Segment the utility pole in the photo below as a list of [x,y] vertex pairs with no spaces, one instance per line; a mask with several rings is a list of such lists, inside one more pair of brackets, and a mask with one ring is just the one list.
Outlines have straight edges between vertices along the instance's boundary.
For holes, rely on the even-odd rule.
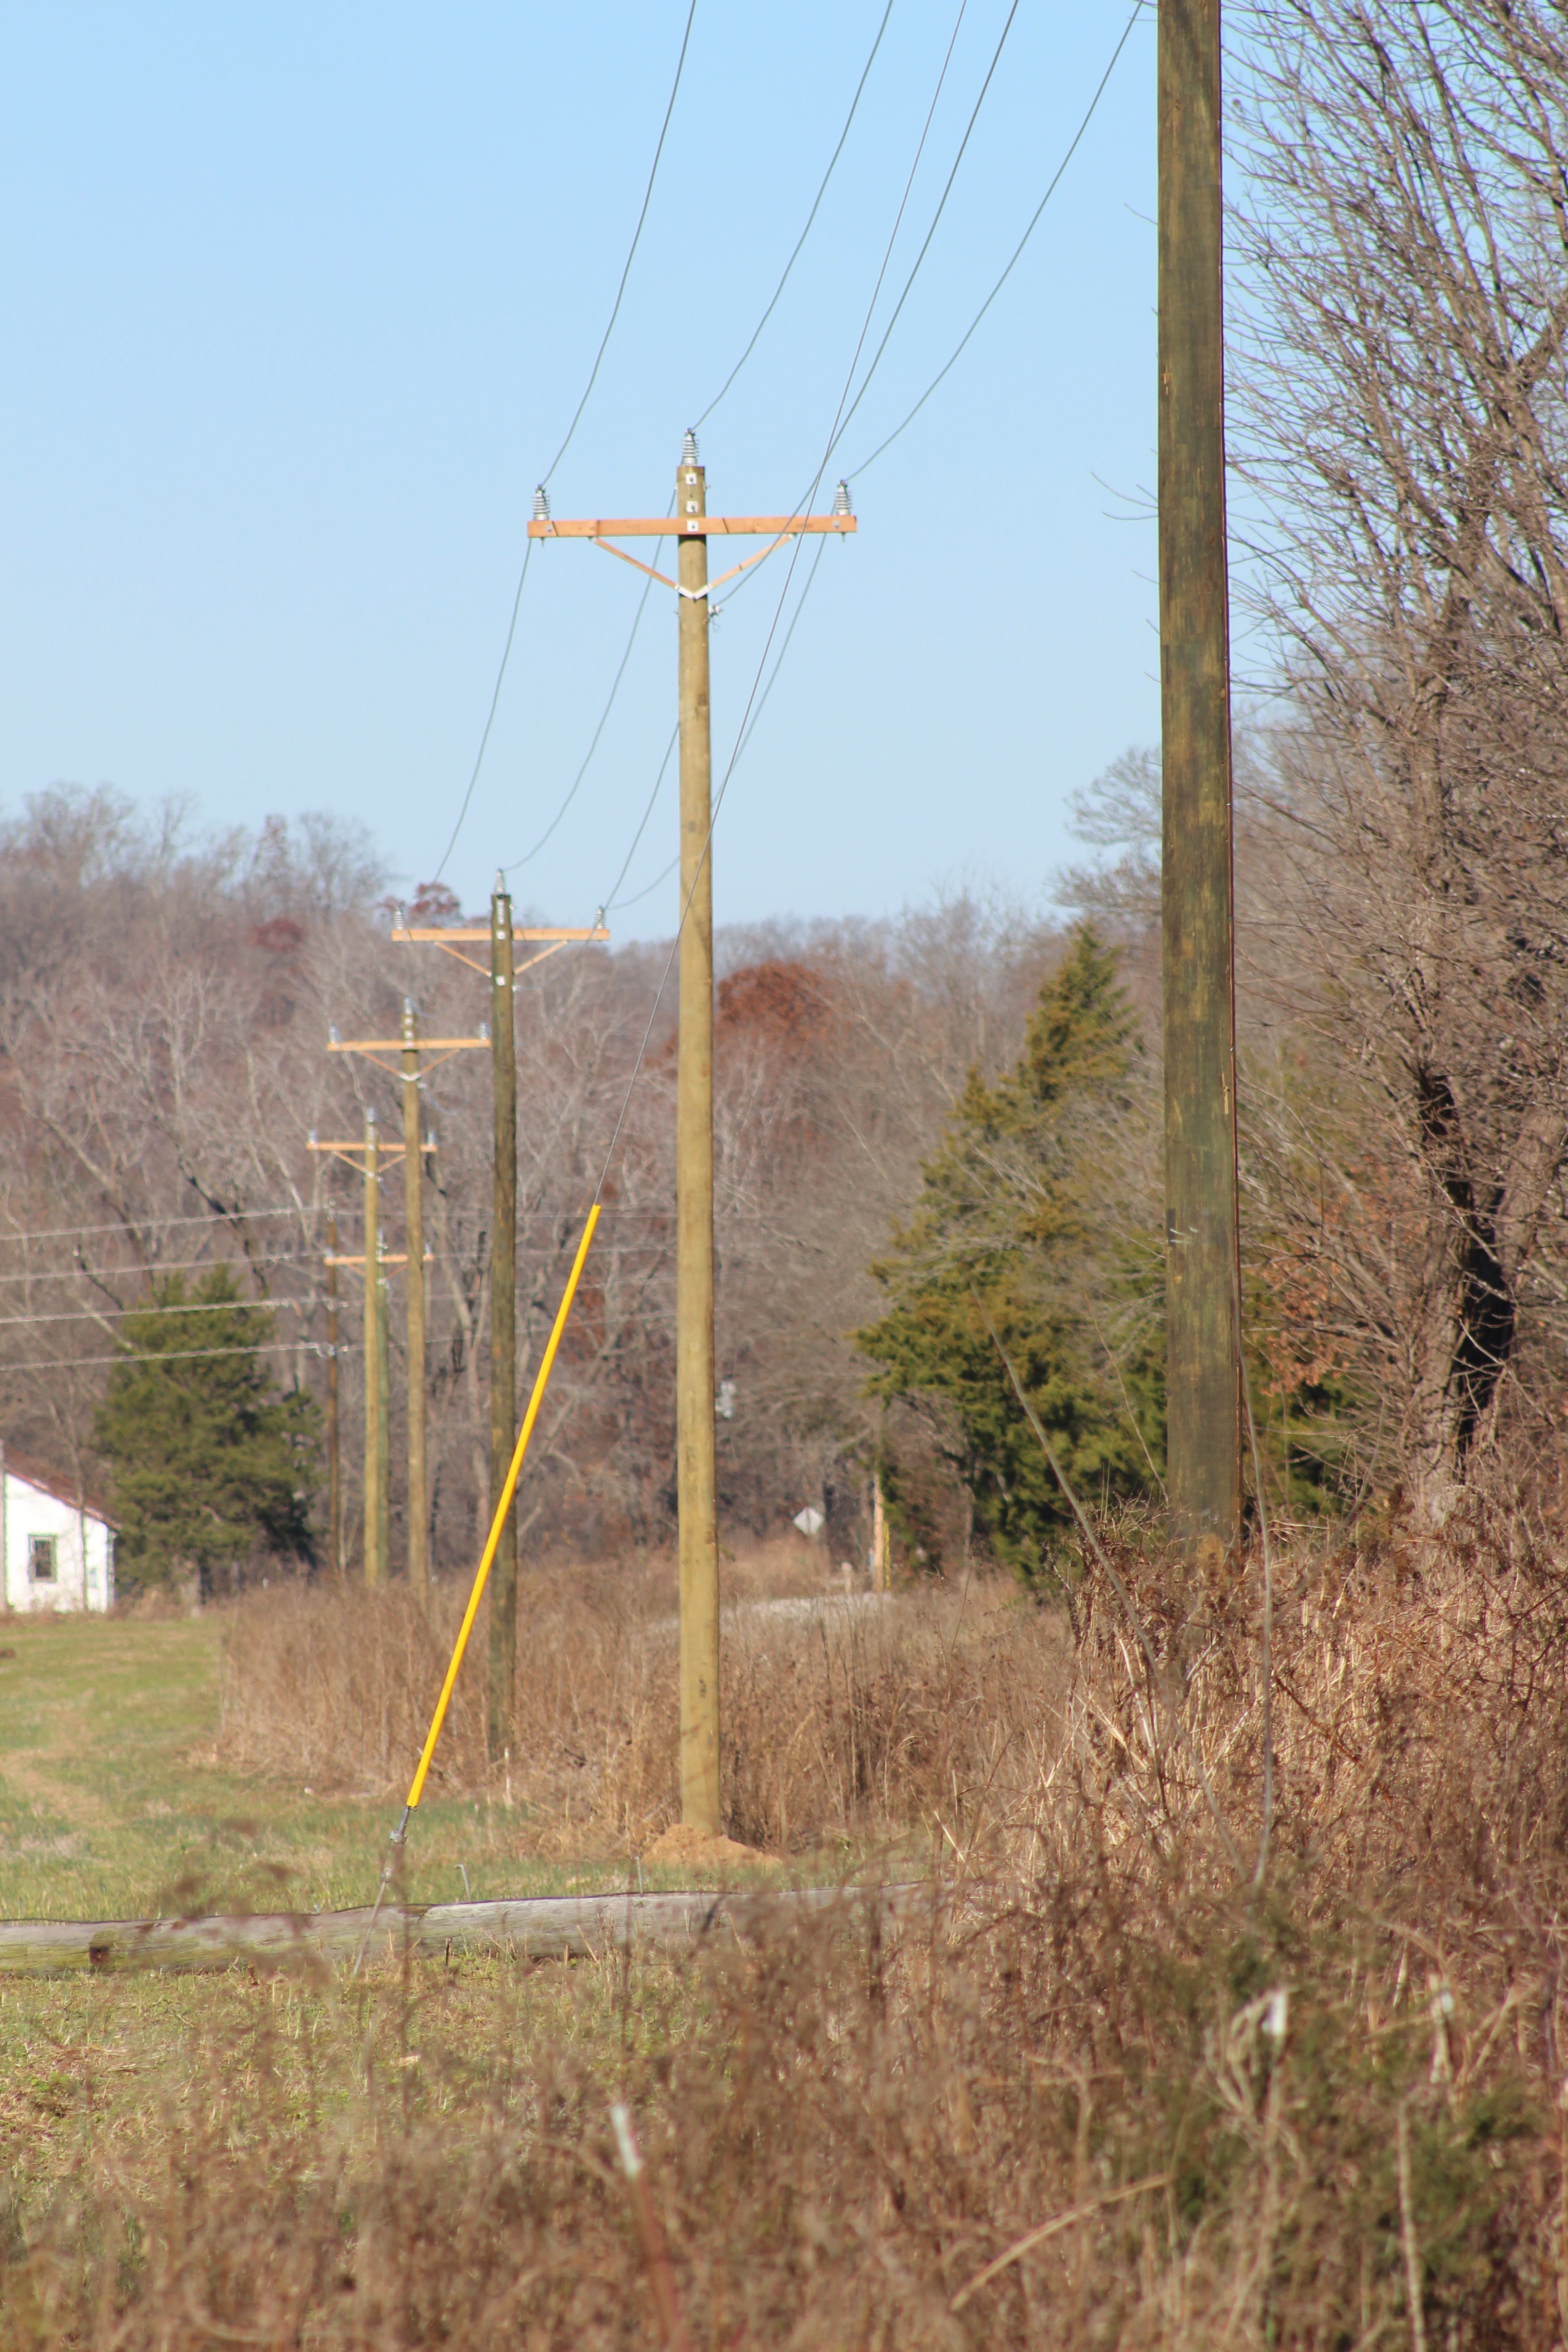
[[[679,1612],[679,1769],[682,1820],[714,1836],[721,1831],[719,1585],[715,1488],[714,1268],[712,1099],[713,1024],[712,896],[710,847],[711,775],[707,540],[693,534],[681,536],[678,548],[680,902],[686,915],[679,939],[677,1095],[677,1458]],[[676,508],[685,531],[706,512],[705,478],[694,435],[688,433],[678,471]]]
[[[492,1058],[494,1163],[491,1270],[491,1512],[503,1489],[517,1434],[515,1385],[516,1128],[515,979],[572,942],[606,942],[610,935],[600,920],[589,927],[513,927],[504,874],[498,871],[488,927],[456,925],[423,928],[395,923],[390,936],[395,943],[433,945],[489,980],[492,1017],[477,1040],[449,1039],[426,1041],[444,1054],[488,1044]],[[494,1559],[490,1578],[489,1742],[492,1758],[507,1744],[515,1698],[517,1571],[515,1525],[510,1515]],[[518,968],[513,952],[516,942],[543,943]],[[464,949],[483,942],[489,946],[489,964],[480,964]],[[361,1041],[353,1051],[382,1051],[385,1041]]]
[[[515,1355],[516,1342],[516,1067],[512,916],[504,874],[498,871],[490,904],[490,962],[494,1161],[491,1260],[491,1514],[500,1503],[516,1437]],[[497,1544],[489,1581],[488,1749],[493,1761],[509,1742],[515,1706],[518,1554],[514,1517],[509,1512]]]
[[426,1330],[423,1218],[423,1164],[417,1018],[412,998],[405,997],[402,1024],[403,1108],[407,1269],[407,1572],[415,1595],[423,1604],[428,1591],[428,1514],[426,1437]]
[[[713,1266],[711,773],[709,625],[711,590],[798,534],[855,531],[847,484],[838,484],[833,512],[826,516],[724,518],[707,514],[705,478],[694,433],[687,433],[678,470],[675,517],[560,521],[552,520],[542,487],[537,491],[530,538],[587,538],[676,592],[678,599],[681,906],[677,1086],[677,1450],[679,1580],[679,1774],[682,1820],[711,1835],[721,1830],[719,1580],[715,1494]],[[679,547],[675,581],[611,543],[616,537],[676,537]],[[708,577],[708,540],[738,535],[766,536],[773,543],[712,580]]]
[[339,1359],[340,1334],[337,1255],[338,1237],[335,1212],[330,1211],[327,1223],[328,1341],[327,1402],[327,1434],[329,1463],[328,1546],[331,1572],[339,1578],[342,1574]]
[[[391,1575],[390,1424],[391,1413],[390,1349],[390,1297],[384,1234],[377,1227],[374,1260],[376,1325],[376,1374],[377,1418],[376,1503],[378,1515],[376,1549],[382,1581]],[[367,1279],[373,1268],[367,1261]]]
[[363,1488],[363,1549],[364,1581],[369,1588],[377,1586],[386,1578],[387,1563],[380,1543],[383,1522],[382,1465],[384,1457],[381,1426],[386,1402],[381,1387],[382,1357],[380,1305],[381,1250],[379,1229],[379,1139],[374,1109],[367,1108],[364,1114],[363,1169],[365,1417]]
[[1167,1332],[1167,1479],[1173,1538],[1190,1561],[1230,1549],[1241,1532],[1240,1364],[1234,965],[1234,911],[1224,417],[1220,0],[1161,0],[1158,15],[1158,471],[1163,791],[1163,947]]
[[[320,1141],[312,1130],[309,1149],[342,1159],[364,1174],[366,1247],[363,1258],[331,1255],[328,1266],[362,1265],[365,1276],[366,1420],[366,1581],[378,1582],[390,1574],[390,1296],[385,1269],[397,1265],[408,1265],[408,1572],[415,1592],[423,1598],[428,1585],[428,1490],[426,1466],[425,1318],[422,1160],[436,1150],[434,1138],[420,1136],[419,1089],[421,1078],[456,1052],[489,1047],[483,1026],[478,1037],[420,1039],[411,1000],[406,999],[401,1035],[395,1039],[341,1039],[335,1026],[329,1030],[328,1053],[363,1055],[402,1081],[405,1142],[384,1150],[373,1109],[366,1109],[363,1142]],[[386,1252],[379,1226],[379,1181],[382,1159],[401,1154],[405,1162],[405,1205],[409,1234],[408,1254]]]

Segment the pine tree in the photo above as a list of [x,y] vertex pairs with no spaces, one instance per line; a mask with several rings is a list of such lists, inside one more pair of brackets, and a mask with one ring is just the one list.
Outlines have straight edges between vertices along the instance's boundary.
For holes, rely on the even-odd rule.
[[1110,1361],[1105,1318],[1138,1287],[1124,1247],[1100,1231],[1095,1213],[1103,1181],[1093,1137],[1093,1109],[1121,1105],[1136,1042],[1132,1016],[1117,975],[1117,956],[1084,926],[1061,967],[1044,983],[1018,1064],[992,1087],[973,1069],[937,1153],[924,1165],[922,1192],[910,1225],[895,1232],[892,1253],[871,1270],[890,1301],[882,1320],[856,1334],[857,1345],[881,1367],[868,1387],[884,1397],[933,1397],[945,1402],[957,1435],[952,1456],[997,1554],[1029,1579],[1044,1575],[1049,1543],[1069,1520],[1069,1508],[1026,1420],[985,1322],[988,1314],[1074,1486],[1086,1501],[1147,1492],[1163,1449],[1163,1402],[1158,1312],[1145,1311],[1136,1339]]
[[97,1444],[110,1465],[118,1528],[116,1567],[125,1584],[150,1588],[196,1575],[204,1598],[256,1549],[312,1559],[310,1507],[319,1456],[318,1407],[306,1393],[279,1393],[259,1354],[275,1328],[269,1309],[243,1300],[230,1268],[219,1266],[205,1276],[191,1294],[179,1275],[158,1285],[145,1306],[126,1317],[121,1339],[124,1360],[113,1370],[97,1421]]

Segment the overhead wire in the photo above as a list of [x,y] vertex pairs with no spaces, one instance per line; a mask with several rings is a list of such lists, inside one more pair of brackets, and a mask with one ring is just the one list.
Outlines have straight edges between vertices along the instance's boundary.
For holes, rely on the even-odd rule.
[[[193,1261],[154,1261],[149,1264],[95,1269],[98,1274],[112,1277],[187,1272],[209,1272],[225,1265],[237,1272],[252,1265],[284,1265],[307,1262],[299,1253],[291,1252],[253,1253],[238,1259],[211,1259]],[[0,1286],[16,1286],[30,1283],[52,1283],[88,1278],[92,1271],[83,1264],[68,1267],[40,1268],[0,1274]]]
[[[802,535],[795,534],[789,565],[742,714],[735,741],[710,812],[709,824],[693,871],[630,1076],[610,1139],[590,1209],[590,1228],[598,1213],[603,1192],[641,1070],[702,869],[708,856],[718,818],[736,764],[798,562]],[[841,428],[843,415],[921,163],[969,0],[961,2],[884,255],[875,281],[823,456],[802,506],[807,509],[820,483]]]
[[1013,1],[928,230],[855,398],[840,420],[836,433],[823,461],[823,472],[858,409],[874,376],[934,237],[1017,12],[1019,0]]
[[530,849],[502,867],[508,874],[531,862],[546,845],[568,812],[594,759],[630,660],[654,583],[651,576],[644,584],[626,644],[585,754],[571,785],[551,822]]
[[[697,418],[692,431],[700,430],[729,392],[752,354],[781,298],[795,263],[808,237],[846,143],[896,1],[888,0],[838,138],[802,229],[772,296],[748,341],[721,386]],[[607,719],[642,621],[653,583],[648,580],[635,614],[627,646],[584,760],[555,817],[531,850],[502,868],[509,873],[531,860],[551,837],[576,794]],[[749,585],[756,574],[748,572],[740,585]],[[613,897],[603,902],[607,911],[615,902]]]
[[29,1326],[71,1320],[108,1320],[125,1316],[162,1317],[198,1313],[221,1314],[239,1309],[272,1312],[282,1310],[300,1311],[298,1300],[262,1297],[186,1301],[173,1303],[144,1302],[129,1305],[99,1305],[33,1315],[0,1315],[0,1327]]
[[1005,266],[953,351],[901,421],[858,466],[849,470],[847,478],[857,479],[903,434],[954,366],[1009,278],[1087,131],[1139,17],[1151,4],[1151,0],[1137,0],[1088,107],[1043,195]]
[[749,359],[781,298],[790,276],[809,235],[852,126],[864,90],[891,15],[895,0],[889,0],[855,91],[844,125],[813,202],[804,227],[789,257],[773,292],[749,341],[718,393],[697,418],[693,430],[700,430],[728,393]]
[[542,485],[546,487],[574,438],[590,396],[618,317],[632,267],[647,215],[661,157],[679,92],[698,1],[691,0],[675,74],[642,204],[606,328],[595,359],[585,388],[562,442],[542,478]]
[[[698,0],[690,0],[677,67],[639,213],[607,323],[582,394],[562,443],[542,478],[542,487],[548,483],[573,440],[595,385],[618,316],[648,211],[658,173],[681,81]],[[433,879],[441,879],[467,817],[493,727],[515,637],[525,581],[535,541],[527,541],[492,697],[471,774],[451,835]]]
[[[670,735],[649,799],[619,874],[609,896],[603,903],[607,913],[618,904],[617,895],[650,818],[679,738],[679,721]],[[636,903],[629,899],[626,904]]]
[[179,1225],[202,1224],[227,1227],[234,1223],[303,1215],[310,1213],[297,1203],[247,1210],[213,1211],[201,1213],[166,1216],[150,1212],[140,1221],[127,1218],[99,1224],[74,1224],[66,1228],[0,1230],[0,1244],[50,1239],[76,1239],[84,1235],[131,1232],[138,1223],[147,1227],[160,1228]]
[[[617,895],[652,814],[652,810],[679,736],[679,724],[671,734],[650,799],[609,898],[603,902],[605,912],[635,906],[658,887],[679,863],[679,854],[651,883],[623,901]],[[743,755],[771,695],[817,573],[827,541],[825,537],[819,541],[811,568],[770,676],[736,753],[737,761]]]
[[50,1358],[15,1362],[0,1359],[0,1378],[15,1373],[45,1370],[61,1370],[131,1363],[159,1363],[237,1355],[297,1354],[301,1349],[319,1355],[327,1352],[322,1344],[302,1340],[262,1343],[255,1346],[239,1346],[179,1350],[157,1350],[141,1354],[119,1350],[111,1354],[82,1358]]

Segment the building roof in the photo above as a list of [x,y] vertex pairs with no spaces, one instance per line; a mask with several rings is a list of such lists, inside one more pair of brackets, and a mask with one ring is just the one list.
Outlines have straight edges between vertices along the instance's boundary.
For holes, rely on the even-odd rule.
[[34,1458],[20,1454],[7,1444],[0,1444],[0,1454],[5,1473],[37,1488],[71,1510],[81,1509],[111,1528],[114,1524],[105,1501],[91,1493],[81,1494],[74,1478],[37,1463]]

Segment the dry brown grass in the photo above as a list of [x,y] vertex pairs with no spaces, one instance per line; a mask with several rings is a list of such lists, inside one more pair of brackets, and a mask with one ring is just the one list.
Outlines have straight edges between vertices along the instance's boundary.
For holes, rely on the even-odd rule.
[[[901,1835],[987,1771],[998,1755],[1060,1709],[1071,1657],[1060,1625],[994,1580],[882,1600],[804,1590],[798,1556],[783,1549],[743,1556],[727,1576],[723,1734],[727,1831],[743,1843],[789,1853],[837,1839]],[[478,1628],[437,1758],[435,1786],[466,1790],[506,1783],[531,1826],[524,1835],[541,1852],[636,1852],[674,1818],[677,1742],[676,1585],[668,1561],[635,1559],[624,1565],[545,1570],[526,1578],[521,1599],[517,1710],[508,1756],[494,1769],[486,1757],[484,1625]],[[238,1604],[226,1635],[220,1757],[230,1765],[391,1796],[401,1794],[424,1738],[461,1612],[461,1590],[443,1587],[426,1618],[399,1586],[375,1592],[337,1585],[269,1590]]]
[[[239,1987],[240,2024],[208,2018],[143,2130],[110,2158],[90,2130],[12,2228],[5,2340],[188,2349],[221,2341],[353,2347],[643,2345],[656,2341],[652,2304],[614,2164],[606,2103],[620,2095],[636,2112],[693,2344],[704,2346],[1071,2347],[1540,2347],[1562,2344],[1568,2290],[1563,1926],[1568,1908],[1568,1591],[1555,1537],[1503,1510],[1456,1529],[1441,1551],[1399,1538],[1330,1557],[1301,1544],[1279,1563],[1274,1696],[1278,1798],[1268,1872],[1253,1884],[1261,1823],[1257,1580],[1177,1598],[1169,1567],[1127,1542],[1113,1550],[1137,1622],[1097,1570],[1078,1595],[1076,1636],[987,1596],[916,1598],[849,1669],[857,1729],[836,1728],[847,1669],[764,1620],[731,1709],[783,1752],[807,1706],[818,1727],[746,1801],[759,1817],[795,1774],[819,1824],[921,1827],[933,1854],[933,1925],[879,1941],[855,1915],[805,1924],[782,1906],[756,1940],[521,1976],[418,1969],[363,1989]],[[659,1730],[638,1731],[632,1664],[662,1606],[655,1580],[644,1601],[595,1595],[582,1642],[535,1633],[525,1724],[563,1693],[552,1771],[646,1738],[649,1762],[602,1771],[590,1819],[610,1827],[658,1802]],[[268,1624],[291,1657],[316,1616],[293,1598],[244,1622],[253,1670]]]

